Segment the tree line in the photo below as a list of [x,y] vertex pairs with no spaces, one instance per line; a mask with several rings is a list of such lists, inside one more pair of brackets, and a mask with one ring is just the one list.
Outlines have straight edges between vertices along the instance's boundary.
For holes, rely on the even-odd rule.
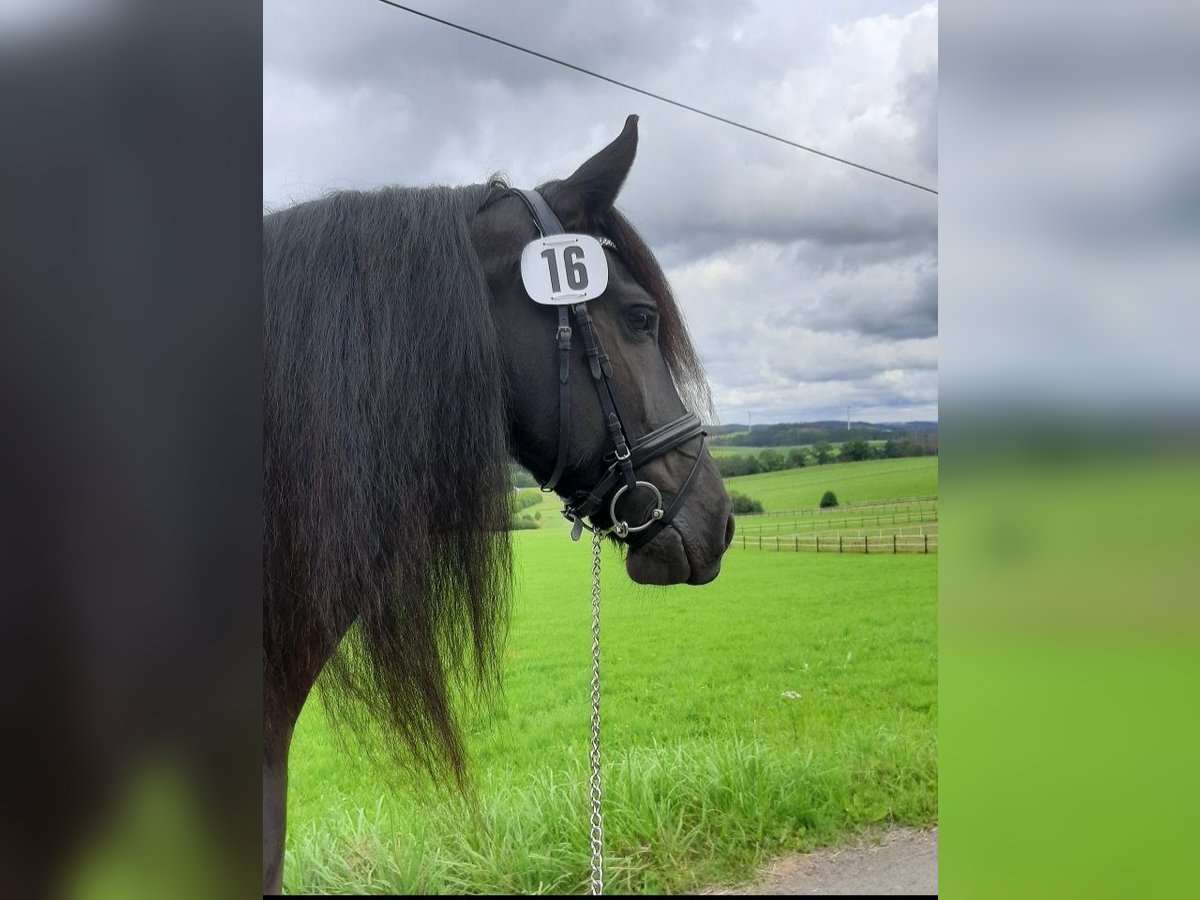
[[874,446],[866,440],[857,438],[846,441],[835,449],[830,442],[822,440],[814,443],[810,449],[794,448],[785,453],[772,447],[755,454],[714,457],[722,478],[799,468],[811,465],[824,465],[838,462],[890,458],[930,456],[938,453],[937,434],[913,433],[888,439],[881,448]]
[[845,422],[822,421],[803,423],[772,423],[755,426],[752,431],[745,425],[709,426],[712,444],[721,446],[776,447],[815,444],[819,442],[838,442],[854,440],[876,441],[902,438],[912,435],[936,435],[938,430],[937,422],[919,422],[880,424],[853,422],[848,430]]
[[[876,447],[863,438],[853,438],[836,447],[828,440],[818,440],[808,448],[792,448],[786,452],[769,446],[757,453],[743,455],[713,456],[722,477],[731,477],[841,462],[888,458],[934,456],[938,455],[938,436],[936,432],[914,431],[891,437],[880,447]],[[513,487],[537,487],[538,483],[525,469],[514,463],[511,468]],[[538,502],[532,498],[529,503]]]

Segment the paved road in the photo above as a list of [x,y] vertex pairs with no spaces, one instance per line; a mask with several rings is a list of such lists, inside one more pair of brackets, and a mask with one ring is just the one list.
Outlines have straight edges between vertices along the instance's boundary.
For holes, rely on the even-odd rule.
[[704,894],[762,895],[778,894],[795,895],[937,895],[937,829],[923,831],[907,828],[896,828],[848,846],[783,857],[770,864],[759,883],[732,888],[712,888]]

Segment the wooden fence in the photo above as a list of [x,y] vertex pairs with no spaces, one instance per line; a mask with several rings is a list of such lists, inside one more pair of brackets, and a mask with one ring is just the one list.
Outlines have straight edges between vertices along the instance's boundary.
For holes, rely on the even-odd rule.
[[769,532],[800,531],[815,532],[819,529],[826,531],[843,528],[864,528],[872,526],[879,527],[926,523],[937,523],[939,510],[931,508],[926,510],[893,512],[888,511],[875,514],[865,513],[854,515],[844,513],[834,521],[804,520],[798,517],[776,516],[758,516],[752,517],[736,516],[739,531],[743,534],[768,536]]
[[[834,553],[889,554],[908,553],[936,553],[938,549],[938,534],[928,533],[917,535],[882,535],[868,536],[814,535],[766,536],[762,535],[748,536],[744,533],[740,536],[740,548],[775,551]],[[735,538],[735,546],[739,545],[739,540]]]

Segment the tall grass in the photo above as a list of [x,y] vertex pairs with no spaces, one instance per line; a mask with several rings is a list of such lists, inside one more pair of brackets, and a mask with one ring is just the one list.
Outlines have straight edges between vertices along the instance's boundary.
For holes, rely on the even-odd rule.
[[[610,892],[633,894],[682,892],[705,884],[749,879],[766,854],[785,848],[809,848],[838,839],[845,831],[884,820],[922,825],[936,817],[936,804],[926,786],[936,778],[936,749],[920,735],[857,731],[831,744],[804,740],[786,750],[743,739],[624,749],[604,764],[605,883]],[[584,893],[588,882],[589,838],[586,759],[580,758],[564,770],[541,770],[532,778],[488,778],[479,810],[451,800],[427,808],[417,819],[379,801],[369,811],[360,807],[302,826],[289,843],[287,866],[289,891],[307,893]]]

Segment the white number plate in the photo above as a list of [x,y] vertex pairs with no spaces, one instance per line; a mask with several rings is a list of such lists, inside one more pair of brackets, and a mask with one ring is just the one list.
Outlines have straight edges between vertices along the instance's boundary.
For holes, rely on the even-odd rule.
[[521,274],[526,291],[535,302],[545,305],[565,305],[588,301],[602,295],[608,284],[608,266],[604,251],[597,238],[582,234],[557,234],[534,240],[524,248],[521,260]]

